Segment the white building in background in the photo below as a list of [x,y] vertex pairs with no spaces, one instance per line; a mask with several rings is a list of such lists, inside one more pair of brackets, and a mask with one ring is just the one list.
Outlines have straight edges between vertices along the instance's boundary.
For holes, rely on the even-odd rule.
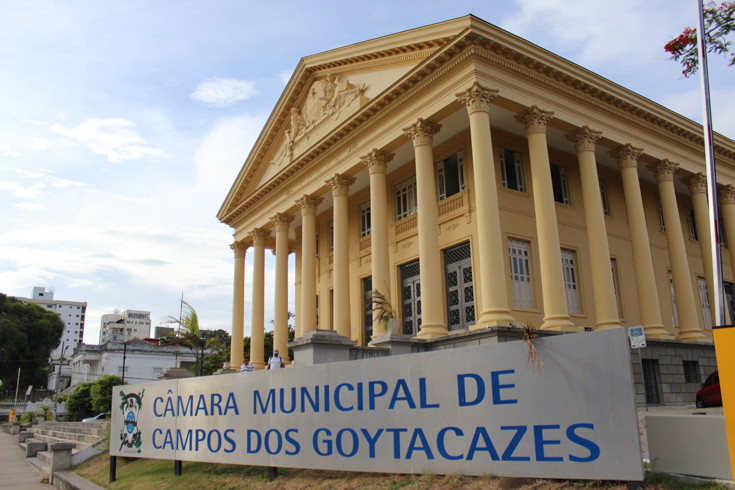
[[99,345],[82,344],[72,357],[72,374],[71,387],[75,386],[83,382],[94,381],[105,375],[112,375],[123,376],[123,361],[125,368],[125,381],[129,384],[158,381],[158,377],[164,370],[174,367],[179,367],[189,370],[196,362],[196,353],[192,350],[185,347],[170,345],[158,345],[156,341],[146,341],[139,339],[134,339],[126,342],[126,348],[122,342],[112,341]]
[[151,324],[150,311],[132,310],[126,310],[121,312],[116,311],[112,313],[102,315],[101,319],[99,344],[103,344],[110,341],[123,341],[137,338],[142,339],[150,337]]
[[64,324],[64,329],[59,345],[51,352],[49,361],[52,369],[48,376],[47,387],[51,390],[56,389],[57,379],[62,390],[67,384],[71,376],[70,360],[73,353],[78,346],[82,344],[87,303],[83,302],[58,300],[54,299],[54,288],[33,287],[31,298],[16,298],[22,301],[36,304],[43,308],[56,313],[60,316]]

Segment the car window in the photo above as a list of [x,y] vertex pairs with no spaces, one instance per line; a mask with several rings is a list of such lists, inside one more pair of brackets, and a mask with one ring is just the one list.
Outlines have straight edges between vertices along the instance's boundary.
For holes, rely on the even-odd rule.
[[714,377],[713,384],[718,384],[719,382],[719,374],[720,373],[717,372],[713,373]]
[[713,381],[715,373],[711,373],[713,374],[710,374],[704,384],[705,387],[711,386],[713,383]]

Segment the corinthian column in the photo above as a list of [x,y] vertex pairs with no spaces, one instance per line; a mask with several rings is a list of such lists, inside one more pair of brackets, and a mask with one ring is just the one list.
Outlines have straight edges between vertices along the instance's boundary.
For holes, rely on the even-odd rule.
[[596,316],[596,329],[603,329],[615,328],[620,326],[616,299],[610,261],[610,255],[604,214],[600,192],[600,187],[595,154],[595,144],[602,132],[592,130],[588,126],[584,126],[572,134],[569,138],[574,142],[578,154],[590,258]]
[[269,230],[257,228],[250,233],[254,248],[252,294],[251,317],[251,330],[250,359],[252,364],[258,369],[262,369],[265,365],[264,360],[264,277],[265,273],[264,260],[264,252],[266,239],[270,233]]
[[505,276],[503,247],[495,173],[495,165],[492,149],[490,117],[490,106],[498,91],[485,88],[475,82],[471,87],[464,92],[456,94],[460,103],[466,105],[470,120],[470,125],[473,167],[476,184],[477,235],[479,255],[477,260],[479,267],[480,313],[473,329],[483,328],[489,326],[506,325],[515,319],[510,314],[506,281],[498,279]]
[[541,281],[544,309],[543,329],[570,330],[575,328],[569,316],[561,260],[561,253],[547,144],[546,129],[548,121],[552,119],[553,112],[540,110],[537,106],[533,106],[517,116],[518,120],[524,124],[529,146],[529,153],[533,183],[533,191],[541,271]]
[[247,246],[241,242],[235,242],[231,246],[235,256],[234,271],[233,305],[232,322],[232,336],[230,361],[232,368],[238,369],[243,361],[244,337],[244,263]]
[[316,323],[316,223],[315,216],[318,205],[322,202],[322,198],[306,195],[297,201],[301,209],[302,215],[302,255],[301,264],[302,268],[301,277],[301,312],[302,318],[300,322],[302,335],[317,328]]
[[697,234],[701,252],[707,288],[707,294],[709,303],[712,307],[710,310],[712,325],[716,325],[719,321],[716,317],[714,309],[716,288],[714,284],[712,261],[713,260],[710,236],[709,215],[709,208],[707,196],[707,180],[705,174],[699,173],[690,178],[688,182],[688,188],[691,194]]
[[[386,176],[387,165],[392,159],[394,155],[374,148],[368,155],[361,157],[361,161],[367,166],[370,175],[371,237],[371,264],[373,289],[380,292],[386,298],[391,299],[390,288],[390,275],[388,237],[387,191]],[[381,335],[384,331],[381,323],[375,319],[376,312],[373,319],[373,339]]]
[[334,298],[333,324],[340,335],[350,338],[351,334],[349,304],[350,299],[349,290],[348,222],[348,195],[349,187],[355,182],[356,178],[345,175],[337,174],[326,182],[333,194],[333,207],[334,243],[333,260],[334,280],[333,284]]
[[674,174],[679,165],[664,158],[656,167],[656,175],[662,206],[672,275],[673,279],[679,325],[679,340],[703,340],[704,336],[700,330],[692,286],[692,282],[687,259],[680,218],[673,181]]
[[404,129],[404,132],[414,143],[417,191],[417,216],[420,268],[422,323],[417,338],[432,338],[447,335],[448,331],[444,318],[442,290],[442,273],[438,237],[438,212],[432,143],[433,137],[440,129],[440,125],[420,118],[416,124]]
[[647,337],[661,338],[672,337],[664,328],[662,323],[649,240],[637,168],[638,158],[643,150],[627,144],[618,148],[611,153],[617,160],[620,168],[630,232],[641,322]]
[[274,225],[276,233],[276,251],[275,297],[274,314],[274,349],[279,349],[279,355],[284,358],[284,362],[288,362],[288,353],[287,349],[288,337],[288,236],[290,224],[294,217],[284,213],[278,213],[270,219]]
[[727,241],[734,278],[735,276],[735,188],[731,185],[719,186],[718,193],[718,199],[721,210],[722,220],[724,227],[725,236]]

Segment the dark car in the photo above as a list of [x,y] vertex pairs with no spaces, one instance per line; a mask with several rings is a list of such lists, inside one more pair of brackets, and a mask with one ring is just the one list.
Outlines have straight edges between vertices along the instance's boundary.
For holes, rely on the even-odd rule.
[[710,374],[696,395],[696,406],[699,408],[710,406],[722,406],[722,401],[720,387],[719,376],[718,371],[715,371]]

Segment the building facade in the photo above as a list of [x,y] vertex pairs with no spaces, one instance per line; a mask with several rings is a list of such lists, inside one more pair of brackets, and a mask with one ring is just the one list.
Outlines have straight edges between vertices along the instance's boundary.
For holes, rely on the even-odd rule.
[[38,287],[33,287],[31,298],[17,298],[25,302],[37,304],[43,308],[58,314],[64,323],[64,330],[59,345],[51,352],[49,360],[51,366],[51,370],[48,376],[47,386],[49,390],[55,390],[58,382],[60,388],[67,386],[71,376],[71,369],[69,365],[72,354],[78,346],[82,344],[87,303],[85,302],[67,301],[54,299],[55,292],[52,288]]
[[196,362],[196,354],[190,349],[173,345],[160,345],[156,342],[148,342],[138,339],[126,341],[126,346],[120,341],[110,341],[100,345],[82,344],[72,357],[72,374],[71,387],[75,386],[83,382],[92,382],[104,375],[114,375],[123,377],[123,367],[125,381],[129,384],[158,381],[158,376],[168,368],[179,367],[189,370]]
[[[296,339],[316,329],[332,330],[362,346],[386,332],[373,315],[370,291],[378,291],[394,306],[404,334],[421,342],[527,323],[543,331],[573,332],[643,325],[648,338],[681,346],[711,346],[714,294],[702,128],[686,118],[472,15],[302,58],[221,207],[217,217],[235,230],[232,365],[241,361],[243,324],[251,325],[251,361],[262,368],[264,250],[275,251],[275,346],[286,353],[288,254],[295,253]],[[735,201],[735,141],[715,135],[724,289],[732,306],[735,244]],[[252,291],[244,291],[244,259],[247,250],[254,255]],[[252,318],[244,319],[244,295],[252,298]],[[713,362],[697,366],[700,378]],[[684,384],[685,371],[671,376]]]
[[108,314],[103,314],[100,321],[100,344],[112,341],[124,341],[137,338],[142,339],[150,337],[151,323],[149,311],[131,310],[127,310],[120,312],[116,312]]

